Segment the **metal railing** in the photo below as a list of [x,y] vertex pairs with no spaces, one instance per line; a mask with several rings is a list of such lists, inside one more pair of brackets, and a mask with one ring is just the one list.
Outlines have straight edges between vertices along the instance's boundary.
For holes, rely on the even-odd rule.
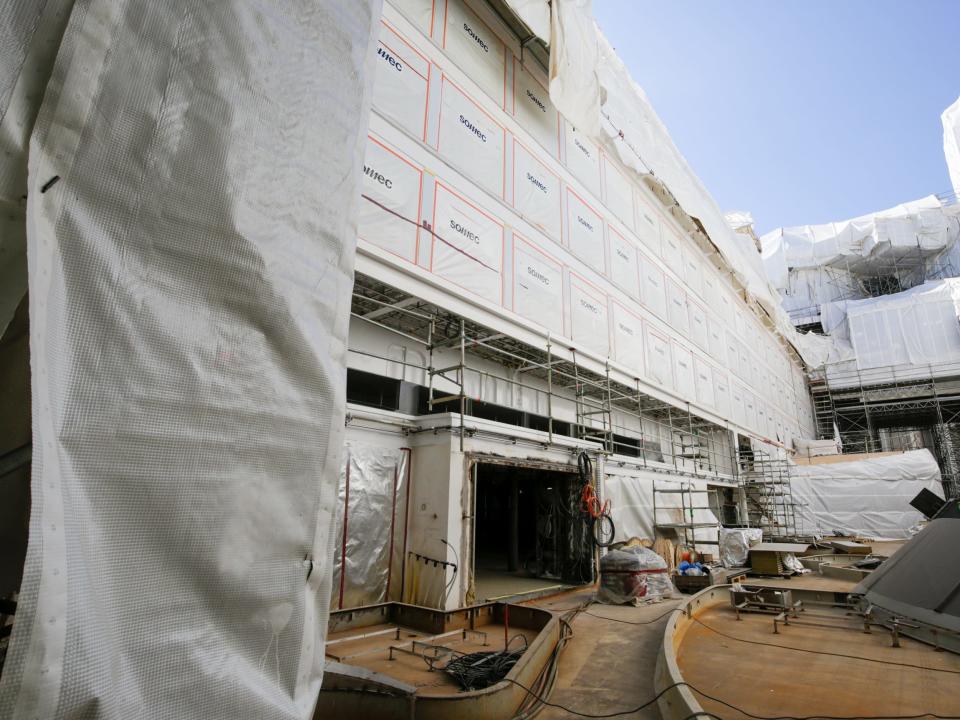
[[[553,443],[556,434],[572,437],[613,456],[624,456],[643,466],[671,469],[676,473],[734,483],[737,471],[732,430],[694,414],[688,404],[671,405],[642,392],[638,378],[632,387],[614,379],[608,362],[601,371],[581,360],[576,350],[557,347],[549,337],[539,346],[499,333],[451,312],[415,298],[371,278],[358,274],[355,283],[352,317],[396,333],[426,350],[426,366],[351,347],[350,352],[423,371],[426,379],[428,411],[453,410],[460,418],[456,429],[462,449],[470,431],[468,419],[481,404],[490,402],[477,390],[493,384],[513,388],[515,396],[524,399],[502,406],[521,411],[530,405],[543,409],[548,444]],[[560,406],[573,409],[572,421],[561,419]]]

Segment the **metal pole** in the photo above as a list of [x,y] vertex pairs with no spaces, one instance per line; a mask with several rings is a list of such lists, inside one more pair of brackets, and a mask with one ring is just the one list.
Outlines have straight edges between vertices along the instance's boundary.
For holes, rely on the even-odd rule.
[[553,425],[552,402],[552,346],[549,332],[547,338],[547,398],[548,420],[548,436],[551,446],[553,442]]
[[586,434],[586,429],[583,424],[585,421],[582,405],[581,386],[575,349],[571,348],[574,373],[575,393],[576,422],[577,426],[576,431],[576,435],[579,439],[583,439]]
[[460,364],[458,370],[460,385],[460,432],[459,447],[461,454],[464,450],[465,417],[465,404],[466,400],[465,393],[465,322],[461,317],[460,326]]
[[675,437],[675,432],[673,424],[673,408],[668,405],[667,410],[668,420],[669,442],[671,455],[675,470],[679,469],[677,463],[677,449]]
[[520,565],[519,556],[519,482],[515,473],[510,480],[509,509],[509,536],[508,565],[508,571],[513,572],[517,571]]
[[639,378],[635,378],[636,392],[638,411],[638,415],[640,422],[640,432],[641,456],[643,460],[643,464],[646,469],[647,465],[646,448],[644,425],[643,427],[643,405],[639,382]]
[[614,438],[612,410],[612,400],[609,359],[605,363],[606,385],[606,405],[604,414],[603,414],[605,426],[605,448],[609,453],[614,453]]
[[431,319],[428,328],[428,337],[427,341],[429,354],[428,365],[428,411],[432,413],[433,409],[433,386],[434,370],[433,353],[434,349],[433,340],[435,324],[435,320]]

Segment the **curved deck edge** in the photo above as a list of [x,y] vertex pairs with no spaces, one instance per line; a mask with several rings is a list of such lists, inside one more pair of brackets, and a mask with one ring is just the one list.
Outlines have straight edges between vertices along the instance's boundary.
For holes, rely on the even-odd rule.
[[654,690],[659,693],[669,688],[658,700],[658,707],[663,720],[683,720],[699,713],[706,713],[691,691],[683,685],[672,687],[683,680],[677,661],[676,652],[692,616],[694,610],[705,605],[714,604],[722,594],[724,602],[728,597],[730,585],[716,585],[707,588],[690,597],[683,605],[677,607],[667,622],[657,660],[654,679]]

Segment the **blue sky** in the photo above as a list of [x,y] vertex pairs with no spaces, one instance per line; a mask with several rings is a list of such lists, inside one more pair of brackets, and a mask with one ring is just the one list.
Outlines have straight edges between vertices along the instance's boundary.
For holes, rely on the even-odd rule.
[[960,95],[960,0],[593,0],[593,11],[599,25],[650,99],[682,152],[724,210],[751,210],[760,233],[779,227],[841,220],[951,189],[943,153],[940,113]]

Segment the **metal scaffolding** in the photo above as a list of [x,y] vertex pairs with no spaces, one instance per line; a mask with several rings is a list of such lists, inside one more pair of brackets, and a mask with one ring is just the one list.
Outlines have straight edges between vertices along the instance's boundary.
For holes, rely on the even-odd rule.
[[797,538],[803,534],[803,528],[798,527],[796,506],[793,498],[790,477],[790,464],[784,455],[775,451],[755,447],[749,449],[743,448],[739,451],[741,484],[744,493],[749,526],[762,528],[765,539]]
[[843,453],[864,453],[925,448],[931,449],[940,466],[945,491],[948,497],[956,497],[960,492],[960,363],[938,365],[885,367],[861,371],[855,368],[843,370],[829,365],[814,372],[809,377],[818,437],[825,439],[840,438]]
[[[932,252],[924,248],[918,235],[915,247],[889,247],[878,257],[868,257],[845,255],[842,262],[837,262],[808,270],[816,271],[821,285],[833,289],[830,294],[832,301],[853,300],[895,294],[919,285],[926,281],[956,276],[957,272],[948,258],[937,257],[945,251]],[[820,325],[820,304],[788,309],[788,314],[799,329],[817,329]]]
[[[717,533],[721,525],[719,519],[711,521],[698,520],[698,511],[719,512],[720,501],[718,496],[713,506],[708,500],[711,495],[719,496],[715,488],[696,488],[691,481],[681,481],[667,485],[653,481],[653,509],[654,527],[658,530],[666,530],[675,533],[681,546],[699,551],[701,546],[709,544],[718,555],[719,547],[719,535],[714,539],[704,539],[698,536],[698,530],[709,530]],[[660,495],[676,495],[680,500],[680,505],[658,501]],[[697,506],[696,502],[705,503]]]
[[[560,347],[549,337],[539,346],[512,338],[362,274],[356,274],[352,310],[353,317],[398,334],[423,347],[427,354],[426,367],[383,355],[383,360],[425,372],[428,408],[431,412],[452,411],[459,415],[458,432],[461,444],[471,432],[467,418],[478,413],[486,401],[470,392],[470,387],[481,387],[486,380],[506,384],[538,401],[549,444],[557,433],[580,440],[609,455],[623,455],[635,458],[640,464],[729,484],[736,483],[737,467],[732,430],[696,415],[687,403],[684,407],[667,404],[641,391],[639,377],[629,384],[614,378],[609,362],[588,364],[574,348]],[[574,410],[572,423],[557,419],[558,404],[565,404]],[[350,352],[373,357],[373,353],[350,348]]]

